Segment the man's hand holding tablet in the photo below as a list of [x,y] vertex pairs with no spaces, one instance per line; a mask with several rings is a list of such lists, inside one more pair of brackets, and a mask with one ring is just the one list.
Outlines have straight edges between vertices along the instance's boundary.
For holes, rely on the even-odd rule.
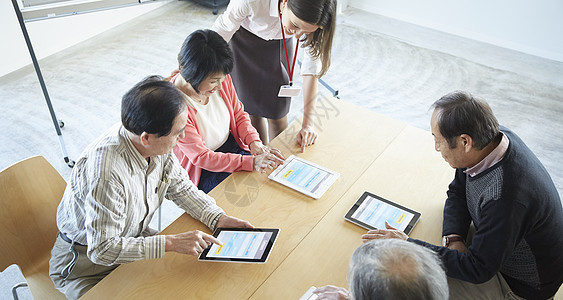
[[254,228],[254,226],[247,221],[239,219],[238,218],[226,215],[222,215],[217,222],[216,226],[214,227],[219,228]]

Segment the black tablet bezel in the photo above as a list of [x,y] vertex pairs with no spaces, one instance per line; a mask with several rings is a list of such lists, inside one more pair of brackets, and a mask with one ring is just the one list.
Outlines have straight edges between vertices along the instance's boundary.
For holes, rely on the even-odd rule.
[[202,261],[225,262],[257,263],[265,263],[267,260],[276,241],[279,234],[279,229],[275,228],[217,228],[213,234],[214,237],[218,237],[221,232],[225,231],[242,232],[240,231],[251,232],[271,232],[272,234],[264,251],[261,258],[257,259],[237,258],[213,257],[206,257],[211,248],[211,245],[203,251],[200,255],[198,259]]
[[370,230],[378,229],[371,225],[354,218],[352,216],[360,206],[364,202],[368,196],[370,196],[390,205],[398,208],[413,214],[414,216],[410,221],[404,231],[407,235],[410,233],[421,217],[421,213],[418,212],[406,207],[366,191],[362,195],[354,204],[346,214],[344,218],[349,221],[360,226]]

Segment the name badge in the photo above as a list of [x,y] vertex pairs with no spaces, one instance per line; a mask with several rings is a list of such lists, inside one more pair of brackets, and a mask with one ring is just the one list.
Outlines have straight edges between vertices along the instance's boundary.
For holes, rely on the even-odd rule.
[[300,95],[301,89],[302,88],[288,85],[282,85],[280,88],[278,95],[278,97],[296,97]]

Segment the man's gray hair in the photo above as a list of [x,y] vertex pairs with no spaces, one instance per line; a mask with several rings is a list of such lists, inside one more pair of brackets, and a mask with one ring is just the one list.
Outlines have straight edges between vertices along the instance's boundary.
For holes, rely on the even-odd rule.
[[411,299],[446,300],[449,296],[449,292],[446,274],[438,255],[434,252],[422,246],[406,241],[395,239],[384,239],[380,240],[373,240],[362,245],[354,252],[350,262],[348,277],[350,292],[354,300],[381,299],[391,300],[396,299],[407,300]]

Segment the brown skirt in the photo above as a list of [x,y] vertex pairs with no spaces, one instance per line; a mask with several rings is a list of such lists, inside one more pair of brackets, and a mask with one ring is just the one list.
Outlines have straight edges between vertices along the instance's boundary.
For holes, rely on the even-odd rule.
[[[238,97],[244,105],[245,111],[251,115],[264,117],[270,119],[279,119],[287,115],[290,105],[291,97],[278,97],[280,86],[288,84],[289,82],[285,52],[282,40],[265,40],[255,35],[242,27],[241,27],[233,36],[229,43],[233,53],[234,59],[234,67],[231,75]],[[286,40],[290,63],[293,58],[294,45],[292,37]]]

